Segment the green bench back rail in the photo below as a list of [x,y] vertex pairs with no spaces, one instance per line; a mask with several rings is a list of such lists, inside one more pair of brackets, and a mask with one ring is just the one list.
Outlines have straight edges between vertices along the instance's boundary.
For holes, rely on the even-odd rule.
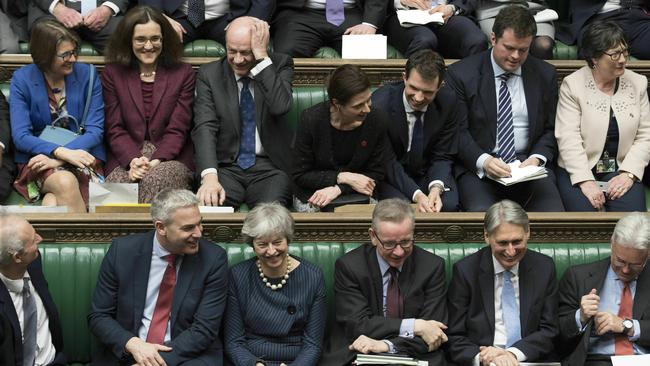
[[[87,326],[87,316],[99,269],[103,258],[110,244],[41,244],[40,249],[43,261],[45,275],[48,280],[50,290],[59,310],[63,325],[64,342],[69,361],[73,363],[89,363],[93,347],[93,341]],[[358,246],[358,243],[315,242],[309,243],[294,244],[290,246],[291,253],[317,265],[322,269],[325,275],[328,297],[328,309],[329,319],[333,319],[333,295],[334,265],[337,258]],[[553,243],[555,244],[529,244],[529,248],[541,252],[555,259],[558,279],[570,265],[591,262],[609,256],[609,243],[571,244]],[[445,259],[447,280],[450,279],[453,263],[481,248],[484,243],[448,244],[438,244],[424,243],[419,246],[440,256]],[[245,244],[237,243],[220,244],[227,252],[230,266],[253,256],[252,248]]]

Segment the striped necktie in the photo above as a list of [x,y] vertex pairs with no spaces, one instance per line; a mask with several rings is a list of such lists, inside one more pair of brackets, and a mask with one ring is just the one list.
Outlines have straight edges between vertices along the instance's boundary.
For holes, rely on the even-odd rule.
[[497,118],[497,131],[498,153],[500,158],[507,163],[513,162],[516,158],[514,136],[514,131],[512,107],[511,96],[507,84],[507,80],[514,74],[510,73],[503,73],[498,78],[501,83],[499,88]]

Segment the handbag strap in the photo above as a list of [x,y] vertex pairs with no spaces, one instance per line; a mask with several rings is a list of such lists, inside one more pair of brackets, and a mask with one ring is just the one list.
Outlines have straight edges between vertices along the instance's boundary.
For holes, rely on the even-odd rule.
[[89,81],[88,88],[83,115],[78,127],[81,134],[84,132],[85,124],[88,114],[89,107],[90,107],[94,81],[95,71],[95,67],[93,64],[89,64],[90,69],[89,70]]

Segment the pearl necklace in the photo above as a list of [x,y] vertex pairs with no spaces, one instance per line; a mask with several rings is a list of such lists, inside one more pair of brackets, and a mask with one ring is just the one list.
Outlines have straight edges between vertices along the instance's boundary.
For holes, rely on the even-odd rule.
[[271,284],[266,277],[263,272],[260,260],[258,259],[256,262],[258,269],[260,277],[267,287],[274,291],[282,288],[286,284],[289,277],[289,272],[291,269],[292,265],[291,261],[291,257],[287,255],[287,263],[285,273],[282,277],[282,280],[277,284]]
[[140,77],[144,78],[148,78],[153,77],[156,75],[156,72],[154,71],[150,72],[144,72],[140,73]]

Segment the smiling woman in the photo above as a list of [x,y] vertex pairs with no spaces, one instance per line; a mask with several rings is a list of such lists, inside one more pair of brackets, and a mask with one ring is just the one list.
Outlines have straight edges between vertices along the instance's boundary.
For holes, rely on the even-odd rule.
[[171,25],[159,11],[147,6],[134,7],[127,13],[109,43],[106,56],[107,64],[102,76],[106,109],[106,131],[105,138],[108,148],[106,169],[108,182],[139,182],[139,201],[143,203],[150,202],[156,193],[166,188],[190,188],[193,173],[192,148],[188,136],[191,123],[195,78],[194,73],[190,65],[181,62],[182,46]]

